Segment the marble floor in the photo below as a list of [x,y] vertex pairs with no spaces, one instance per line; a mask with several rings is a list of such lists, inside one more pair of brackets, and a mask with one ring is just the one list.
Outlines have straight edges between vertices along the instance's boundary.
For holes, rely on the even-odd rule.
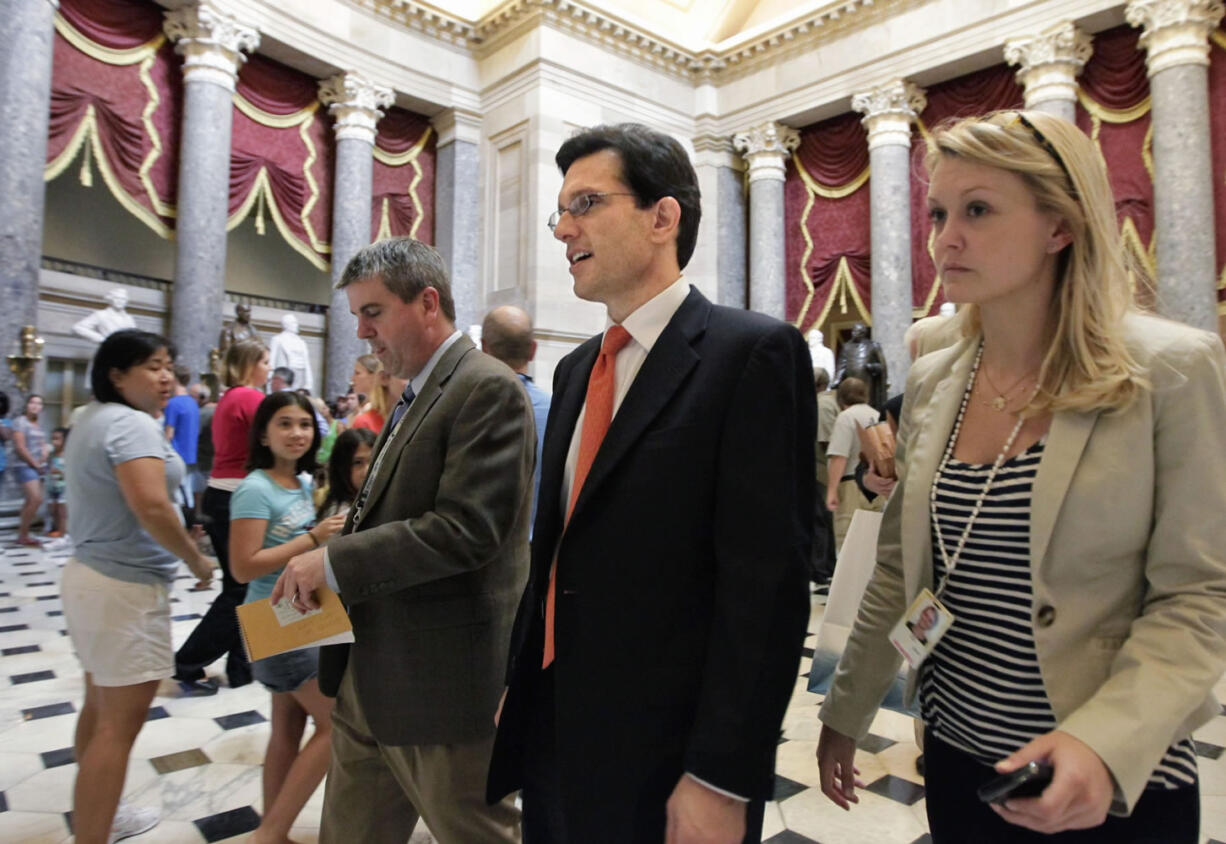
[[[58,595],[59,573],[69,550],[62,544],[33,550],[13,547],[12,534],[0,534],[0,843],[56,844],[70,840],[71,791],[76,772],[71,736],[82,694],[81,673],[65,631]],[[261,809],[260,764],[269,729],[269,694],[256,684],[201,698],[180,697],[176,684],[165,682],[134,748],[125,786],[125,799],[136,805],[161,807],[163,819],[155,829],[128,841],[169,844],[242,840],[257,823]],[[886,711],[880,713],[856,761],[868,786],[850,814],[838,809],[819,793],[814,755],[819,727],[815,711],[822,698],[805,690],[809,658],[804,657],[778,751],[776,799],[768,804],[763,839],[774,844],[917,844],[928,841],[923,782],[914,765],[917,755],[911,719]],[[1203,804],[1202,836],[1210,844],[1226,842],[1226,716],[1216,719],[1197,734]],[[186,638],[216,592],[190,592],[193,580],[185,573],[173,589],[173,632],[177,644]],[[304,808],[291,835],[298,842],[317,841],[323,787]],[[420,826],[411,844],[434,841]],[[823,608],[817,600],[810,630],[816,631]],[[1226,700],[1226,684],[1220,685],[1219,696]]]

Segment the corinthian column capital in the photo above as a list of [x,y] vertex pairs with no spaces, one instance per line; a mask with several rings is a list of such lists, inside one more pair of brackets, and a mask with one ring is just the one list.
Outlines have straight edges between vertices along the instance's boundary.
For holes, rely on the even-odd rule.
[[925,92],[911,82],[899,79],[852,96],[852,109],[865,115],[862,121],[868,131],[869,150],[886,145],[910,146],[911,124],[926,106]]
[[1092,54],[1091,37],[1067,20],[1036,35],[1011,39],[1005,42],[1004,55],[1007,63],[1020,67],[1016,75],[1024,88],[1026,108],[1033,108],[1041,103],[1053,100],[1075,102],[1077,94],[1076,78]]
[[393,104],[393,93],[391,89],[374,83],[356,71],[348,71],[319,82],[319,98],[329,109],[335,120],[335,133],[338,141],[348,138],[361,140],[370,145],[375,143],[376,125],[386,108]]
[[165,34],[176,43],[176,51],[184,57],[184,82],[207,81],[233,91],[238,70],[245,58],[244,51],[250,52],[257,48],[260,40],[259,33],[253,28],[240,24],[235,18],[220,11],[211,0],[198,1],[166,13],[164,27]]
[[791,127],[776,122],[766,122],[733,136],[733,145],[747,161],[749,166],[749,179],[751,183],[763,179],[784,182],[786,171],[786,161],[791,152],[795,150],[800,142],[799,132]]
[[1209,49],[1208,36],[1221,20],[1226,9],[1221,0],[1129,0],[1125,9],[1125,16],[1128,23],[1143,30],[1139,43],[1147,50],[1147,69],[1150,76],[1170,67],[1188,64],[1209,65]]

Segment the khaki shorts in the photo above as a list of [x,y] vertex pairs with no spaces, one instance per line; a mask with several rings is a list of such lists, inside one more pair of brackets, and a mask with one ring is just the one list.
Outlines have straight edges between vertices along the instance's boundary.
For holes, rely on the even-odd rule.
[[62,572],[61,598],[69,634],[84,670],[91,674],[94,685],[107,687],[134,685],[170,677],[174,671],[174,658],[171,634],[169,585],[164,583],[148,584],[127,582],[103,575],[71,557]]

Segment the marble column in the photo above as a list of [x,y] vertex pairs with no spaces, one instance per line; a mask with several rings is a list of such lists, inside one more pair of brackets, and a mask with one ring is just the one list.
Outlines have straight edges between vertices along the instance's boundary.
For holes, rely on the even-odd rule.
[[212,0],[199,0],[166,13],[165,33],[177,43],[176,50],[183,58],[184,99],[177,200],[176,265],[171,304],[171,338],[178,349],[179,360],[195,373],[207,370],[210,351],[221,327],[224,292],[233,96],[238,69],[245,58],[242,51],[253,51],[259,44],[259,33],[218,10]]
[[873,338],[882,348],[888,367],[889,394],[902,391],[910,364],[910,357],[903,336],[912,321],[911,222],[910,215],[910,145],[913,122],[926,105],[925,93],[911,82],[897,80],[853,96],[852,109],[865,115],[863,122],[867,129],[870,158],[871,297]]
[[1024,88],[1025,107],[1057,116],[1075,123],[1078,86],[1076,79],[1092,54],[1091,37],[1067,20],[1036,35],[1011,39],[1005,42],[1004,57],[1009,64],[1018,66],[1017,78]]
[[[18,352],[19,331],[23,325],[37,325],[39,269],[41,263],[45,190],[43,176],[47,146],[52,70],[53,16],[58,4],[55,0],[0,0],[0,42],[6,45],[5,71],[0,76],[0,163],[0,292],[5,306],[0,311],[0,356]],[[20,405],[15,379],[7,366],[0,360],[0,386],[16,405]]]
[[694,137],[694,163],[703,197],[703,221],[700,227],[697,249],[685,271],[694,283],[703,286],[696,276],[710,276],[709,292],[719,304],[742,309],[747,308],[746,203],[743,168],[728,136],[705,132]]
[[1143,30],[1139,43],[1146,49],[1152,104],[1156,254],[1159,309],[1167,316],[1215,333],[1218,329],[1215,268],[1215,240],[1208,90],[1209,36],[1225,14],[1222,0],[1130,0],[1124,11],[1128,23]]
[[448,267],[456,309],[456,324],[462,331],[480,323],[484,315],[484,294],[479,275],[480,195],[480,115],[453,109],[439,114],[432,122],[438,134],[435,195],[435,245]]
[[[349,260],[357,251],[371,242],[372,154],[375,141],[377,121],[394,100],[391,89],[374,84],[357,72],[349,71],[320,82],[320,98],[334,118],[336,149],[331,242],[333,287],[339,281]],[[367,344],[358,338],[356,319],[350,311],[346,294],[343,290],[332,289],[327,325],[325,399],[345,393],[356,358],[368,351]]]
[[747,161],[749,181],[749,308],[781,319],[785,319],[786,283],[784,188],[787,159],[800,143],[799,133],[794,129],[779,123],[767,122],[734,136],[733,143]]

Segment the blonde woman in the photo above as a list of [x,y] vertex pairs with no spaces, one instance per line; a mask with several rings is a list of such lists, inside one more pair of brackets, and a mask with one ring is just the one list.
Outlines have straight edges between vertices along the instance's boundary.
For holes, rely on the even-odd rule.
[[224,364],[225,391],[212,416],[211,433],[214,450],[213,465],[201,503],[206,529],[223,572],[222,591],[190,636],[175,655],[175,677],[186,695],[213,695],[217,690],[217,680],[206,676],[205,667],[227,653],[226,678],[232,688],[251,683],[252,675],[238,629],[236,611],[245,598],[246,586],[233,578],[229,561],[230,498],[245,476],[249,450],[249,434],[256,411],[264,397],[263,389],[269,373],[269,351],[259,341],[243,340],[228,347]]
[[[1219,712],[1210,690],[1226,667],[1226,528],[1212,515],[1226,510],[1226,357],[1219,337],[1134,311],[1109,186],[1094,145],[1071,123],[1036,112],[1005,112],[958,122],[935,131],[926,160],[935,256],[948,299],[960,304],[961,343],[916,361],[908,380],[898,444],[901,478],[883,519],[876,571],[823,709],[818,761],[823,792],[843,809],[856,800],[853,755],[900,663],[891,636],[912,653],[909,692],[918,694],[926,729],[927,810],[934,841],[1038,842],[1053,832],[1072,842],[1197,842],[1200,808],[1191,731]],[[1038,797],[1013,797],[989,806],[975,796],[979,785],[1033,761],[1046,761],[1054,772]],[[908,641],[905,622],[932,607],[941,614],[926,642]]]
[[358,358],[353,371],[353,383],[356,393],[366,395],[367,400],[350,423],[350,428],[364,428],[379,434],[387,416],[395,405],[397,398],[390,387],[390,377],[376,356],[367,354]]

